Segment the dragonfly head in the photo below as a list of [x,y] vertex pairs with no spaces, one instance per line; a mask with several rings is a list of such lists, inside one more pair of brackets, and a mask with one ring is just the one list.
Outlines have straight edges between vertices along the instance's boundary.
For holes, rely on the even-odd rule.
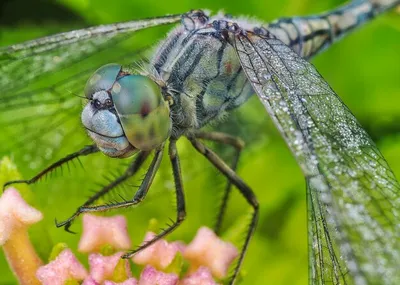
[[155,148],[161,144],[170,136],[171,124],[169,107],[167,103],[164,99],[160,88],[156,83],[149,78],[141,75],[130,74],[123,71],[121,65],[115,64],[108,64],[98,69],[89,79],[85,88],[85,96],[89,100],[82,112],[81,118],[83,124],[88,131],[89,135],[94,141],[102,152],[111,157],[126,157],[130,156],[139,150],[149,151]]

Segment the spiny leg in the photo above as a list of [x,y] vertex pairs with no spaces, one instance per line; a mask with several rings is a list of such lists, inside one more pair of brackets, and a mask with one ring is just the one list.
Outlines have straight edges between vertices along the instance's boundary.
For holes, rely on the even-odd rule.
[[97,192],[92,196],[88,198],[88,200],[81,206],[86,206],[90,205],[103,196],[118,185],[135,174],[140,168],[143,164],[149,155],[151,153],[149,152],[142,151],[138,153],[133,162],[128,168],[123,175],[120,176]]
[[92,206],[85,206],[79,207],[73,216],[62,222],[56,224],[57,227],[62,227],[64,226],[67,231],[70,226],[73,220],[78,216],[83,213],[88,212],[101,212],[115,209],[124,208],[130,207],[140,203],[145,197],[157,171],[159,168],[163,153],[164,145],[159,148],[161,149],[156,150],[155,155],[148,169],[142,182],[134,196],[132,200],[126,201],[110,204],[104,204]]
[[150,153],[151,152],[145,152],[143,151],[138,153],[133,162],[126,170],[124,174],[118,177],[113,181],[107,185],[90,197],[88,199],[83,205],[79,207],[75,213],[69,218],[67,220],[68,222],[59,223],[58,224],[56,220],[56,226],[59,227],[64,226],[66,231],[71,232],[69,229],[72,224],[74,220],[80,213],[80,208],[90,205],[113,189],[118,185],[134,175],[140,168]]
[[46,175],[50,173],[59,167],[60,167],[64,164],[67,163],[72,160],[81,156],[84,156],[92,154],[98,152],[99,150],[96,145],[89,145],[91,146],[86,146],[80,150],[74,153],[70,154],[54,163],[40,172],[32,178],[27,180],[16,180],[10,181],[4,184],[3,189],[3,190],[8,186],[18,183],[33,184]]
[[[217,132],[208,132],[198,131],[194,133],[195,138],[213,141],[218,143],[230,145],[235,148],[235,153],[232,161],[230,166],[233,171],[236,171],[241,152],[245,145],[242,139],[225,133]],[[219,235],[226,210],[227,205],[232,187],[232,182],[228,179],[224,192],[220,206],[216,222],[214,229],[215,233]]]
[[208,148],[194,137],[188,137],[193,146],[202,154],[223,174],[237,187],[248,203],[252,206],[254,210],[251,222],[246,237],[243,247],[240,254],[238,262],[235,268],[234,273],[228,284],[234,284],[235,279],[236,279],[242,263],[249,244],[249,242],[255,230],[258,218],[259,206],[258,202],[254,193],[251,189],[221,158],[210,149]]
[[157,241],[170,233],[178,227],[182,223],[186,216],[185,203],[183,187],[181,174],[180,163],[177,151],[176,144],[176,140],[170,139],[169,150],[169,155],[172,167],[175,186],[176,199],[177,205],[177,215],[176,220],[159,234],[136,249],[128,252],[121,257],[126,258],[130,258],[136,253],[146,248]]

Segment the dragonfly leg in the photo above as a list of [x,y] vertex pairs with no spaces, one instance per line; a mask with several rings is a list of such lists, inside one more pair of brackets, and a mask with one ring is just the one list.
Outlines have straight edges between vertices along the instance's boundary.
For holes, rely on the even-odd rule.
[[98,152],[99,150],[96,145],[89,145],[91,146],[86,146],[80,150],[74,153],[70,154],[54,163],[49,166],[30,179],[26,180],[15,180],[6,182],[3,187],[3,190],[8,186],[19,183],[32,184],[36,182],[56,169],[78,157],[92,154]]
[[[90,205],[100,198],[105,195],[117,186],[122,183],[126,180],[134,175],[140,168],[150,153],[151,152],[147,152],[141,151],[143,152],[138,153],[133,162],[125,172],[124,174],[118,177],[113,181],[106,185],[100,190],[90,197],[88,199],[67,221],[69,223],[62,225],[65,227],[66,231],[71,232],[69,229],[74,219],[80,214],[79,209]],[[57,226],[62,226],[61,223],[56,223]]]
[[[144,199],[148,191],[161,162],[164,146],[157,150],[154,157],[138,190],[132,200],[124,200],[123,202],[119,202],[110,204],[104,204],[92,206],[88,206],[90,203],[99,198],[95,195],[90,198],[83,206],[79,207],[75,213],[71,217],[64,221],[59,223],[56,220],[56,227],[65,227],[65,230],[68,231],[74,219],[83,213],[90,212],[101,212],[115,209],[124,208],[130,207],[138,204]],[[143,162],[143,158],[144,154],[142,156],[138,157],[139,161],[137,163],[136,159],[131,168],[138,168],[133,170],[136,171]],[[113,188],[105,190],[105,193],[99,193],[103,190],[95,194],[103,195],[107,192]],[[114,183],[111,183],[112,187],[115,187],[117,184],[112,185]]]
[[[236,171],[239,159],[241,152],[245,145],[243,140],[238,137],[233,136],[225,133],[217,132],[205,132],[199,131],[194,133],[194,136],[199,139],[214,141],[215,142],[232,146],[235,150],[234,156],[232,161],[230,167],[233,171]],[[227,205],[231,191],[232,187],[232,182],[228,179],[224,192],[220,206],[215,226],[214,225],[214,230],[216,234],[220,234],[220,232]]]
[[125,258],[130,258],[136,253],[146,248],[157,241],[170,233],[178,227],[182,223],[186,216],[185,203],[183,187],[181,173],[180,164],[177,150],[176,145],[176,141],[171,139],[169,146],[169,155],[172,166],[175,186],[177,207],[177,216],[175,221],[174,221],[166,228],[152,239],[148,241],[134,250],[128,252],[121,257]]
[[238,262],[234,270],[234,272],[229,284],[234,284],[236,278],[240,269],[244,256],[246,252],[251,238],[255,230],[258,218],[259,212],[259,205],[255,195],[251,188],[215,153],[207,147],[194,137],[187,136],[188,138],[197,151],[199,151],[203,155],[225,176],[237,187],[248,203],[252,206],[254,211],[253,213],[251,222],[246,236],[245,241],[240,254]]

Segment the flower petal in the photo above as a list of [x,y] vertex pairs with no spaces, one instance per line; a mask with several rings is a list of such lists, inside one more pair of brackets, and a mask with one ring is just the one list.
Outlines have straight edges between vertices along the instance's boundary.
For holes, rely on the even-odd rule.
[[[100,254],[95,253],[89,255],[90,275],[96,282],[101,283],[106,280],[114,279],[113,278],[114,271],[123,254],[121,251],[110,256],[104,256]],[[125,271],[127,276],[130,278],[131,274],[128,260],[123,260],[125,263]]]
[[138,285],[155,285],[153,284],[162,285],[176,285],[178,282],[178,277],[176,274],[172,273],[166,273],[159,271],[149,265],[145,267],[146,268],[142,271]]
[[[29,238],[28,231],[28,226],[41,220],[43,216],[41,212],[27,204],[16,189],[11,187],[4,191],[0,198],[0,245],[3,246],[3,250],[11,269],[18,280],[19,284],[40,284],[36,277],[36,270],[43,264],[36,252]],[[0,161],[1,166],[3,161]]]
[[41,212],[27,204],[16,189],[11,187],[4,191],[0,198],[0,245],[4,245],[4,244],[9,238],[13,231],[17,228],[27,226],[36,223],[41,220],[43,216]]
[[235,246],[228,242],[225,242],[218,237],[212,230],[206,227],[201,227],[198,231],[194,239],[186,248],[183,254],[186,259],[192,263],[192,269],[202,265],[208,267],[216,278],[222,278],[226,276],[229,267],[232,261],[238,256],[238,252]]
[[[183,252],[185,245],[180,241],[169,243],[165,240],[161,239],[150,246],[144,249],[137,253],[132,257],[132,261],[137,264],[144,265],[151,265],[159,270],[164,269],[170,265],[176,255],[178,251]],[[142,244],[143,244],[155,237],[155,233],[149,232],[148,231]]]
[[76,258],[70,249],[64,249],[57,257],[57,258],[48,264],[41,267],[37,270],[36,275],[39,280],[45,285],[63,285],[68,279],[79,280],[84,280],[88,274],[86,270],[80,263]]
[[90,276],[89,276],[83,281],[82,285],[99,285],[101,284],[97,282]]
[[106,245],[110,245],[114,248],[119,250],[122,249],[129,249],[131,246],[131,242],[127,230],[127,223],[125,217],[121,215],[110,217],[102,217],[89,214],[85,214],[83,217],[83,232],[77,249],[81,252],[99,252],[102,247]]
[[207,267],[201,266],[200,266],[197,271],[194,272],[187,276],[179,282],[179,285],[217,285],[217,284],[214,280],[210,271]]

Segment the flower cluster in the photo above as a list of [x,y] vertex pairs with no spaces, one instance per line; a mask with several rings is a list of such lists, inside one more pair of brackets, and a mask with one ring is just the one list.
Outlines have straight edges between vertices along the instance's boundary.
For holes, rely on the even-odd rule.
[[[25,202],[17,190],[9,187],[0,198],[0,244],[3,248],[11,268],[21,284],[47,284],[56,285],[60,284],[109,285],[115,284],[134,285],[155,285],[188,285],[201,284],[208,285],[217,284],[214,278],[220,280],[226,277],[229,265],[238,255],[237,249],[231,244],[223,241],[215,235],[213,231],[205,227],[200,228],[192,242],[187,245],[180,241],[170,242],[162,239],[134,255],[130,260],[121,258],[125,251],[131,248],[132,244],[128,235],[126,219],[122,216],[104,217],[87,214],[83,215],[83,232],[78,247],[79,252],[88,253],[89,269],[85,268],[65,244],[59,244],[54,247],[48,264],[43,264],[31,243],[27,232],[28,226],[42,220],[42,214]],[[136,266],[142,268],[140,276],[133,276],[131,266]],[[150,240],[156,235],[148,231],[143,242]]]

